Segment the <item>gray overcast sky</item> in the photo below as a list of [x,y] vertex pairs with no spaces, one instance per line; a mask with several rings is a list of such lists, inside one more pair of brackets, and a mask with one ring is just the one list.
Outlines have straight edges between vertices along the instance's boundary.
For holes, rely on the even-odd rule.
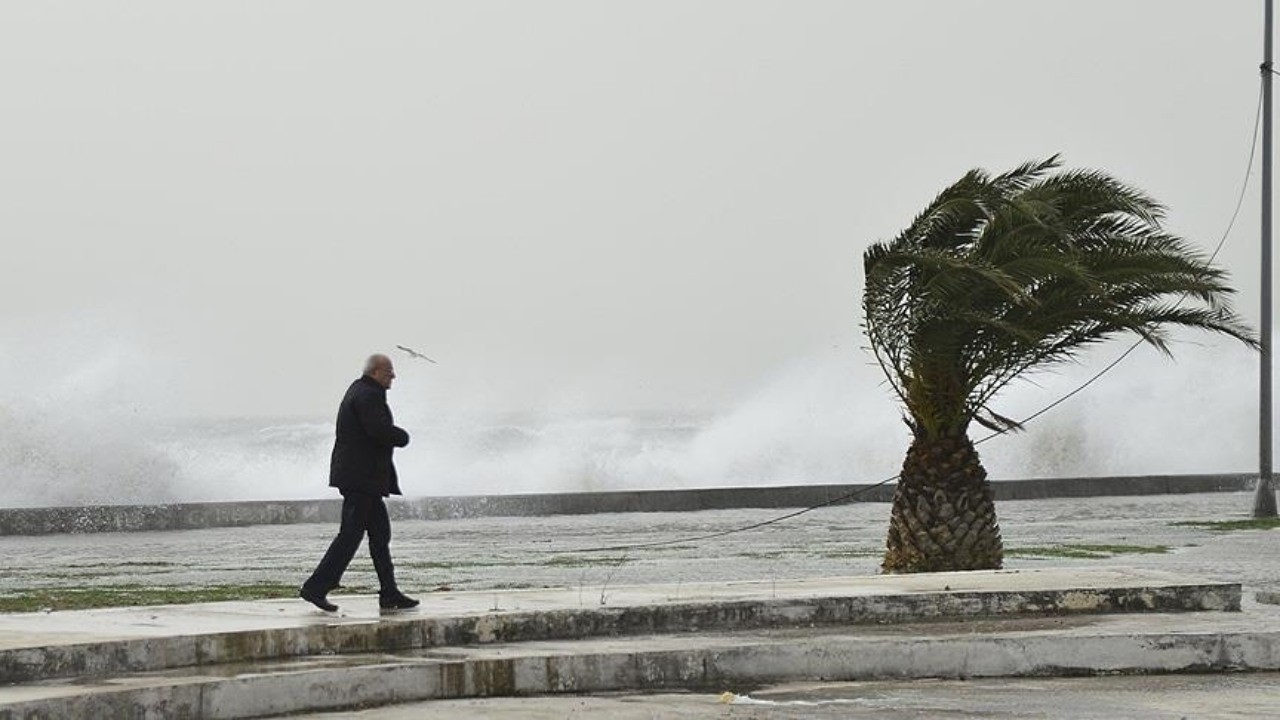
[[[1061,151],[1070,165],[1099,166],[1143,187],[1171,207],[1170,225],[1207,248],[1218,240],[1239,190],[1257,98],[1262,2],[1068,1],[762,2],[758,1],[136,2],[7,2],[0,9],[0,365],[8,398],[66,377],[151,390],[155,407],[179,415],[327,415],[365,353],[406,343],[438,358],[439,367],[399,365],[447,394],[504,410],[550,403],[629,409],[718,410],[794,362],[835,350],[864,372],[858,312],[863,247],[900,229],[940,188],[974,165],[996,168]],[[1241,309],[1256,318],[1256,184],[1223,258],[1242,289]],[[105,353],[117,364],[97,371],[79,364]],[[1255,381],[1246,375],[1231,379],[1247,399]],[[1244,352],[1214,339],[1202,339],[1234,357]],[[867,371],[866,393],[883,394]]]

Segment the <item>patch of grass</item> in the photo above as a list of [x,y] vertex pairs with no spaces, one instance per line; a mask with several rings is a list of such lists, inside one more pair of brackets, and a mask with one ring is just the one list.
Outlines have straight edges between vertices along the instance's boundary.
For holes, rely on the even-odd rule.
[[88,588],[42,589],[23,590],[0,595],[0,612],[32,612],[44,610],[70,610],[109,607],[196,603],[205,602],[291,598],[296,596],[298,589],[295,584],[258,583],[197,587],[121,585]]
[[551,567],[610,567],[629,563],[634,560],[625,557],[619,558],[590,557],[576,556],[554,556],[544,561],[536,563],[528,563],[532,565],[539,565]]
[[1160,554],[1169,553],[1170,547],[1162,545],[1152,545],[1148,546],[1116,544],[1066,544],[1058,546],[1037,546],[1017,548],[1006,548],[1005,554],[1010,556],[1029,557],[1052,557],[1076,559],[1101,559],[1123,554]]
[[513,563],[485,561],[456,562],[450,561],[397,561],[395,566],[409,569],[430,570],[454,570],[472,567],[489,567],[509,565]]
[[842,550],[830,550],[820,551],[816,553],[819,557],[829,559],[844,559],[874,557],[879,557],[884,551],[864,549],[844,549]]
[[537,566],[547,564],[547,561],[528,561],[509,559],[481,559],[477,560],[441,561],[397,561],[395,566],[421,570],[454,570],[463,571],[476,568],[509,567]]
[[1165,545],[1145,545],[1111,544],[1092,545],[1086,544],[1072,544],[1067,546],[1096,552],[1112,554],[1166,554],[1170,551],[1170,547]]
[[56,570],[33,573],[28,573],[46,579],[75,580],[91,580],[99,578],[118,577],[134,577],[148,575],[161,575],[168,574],[170,570],[151,568],[109,568],[90,570],[86,569],[72,570]]
[[[464,571],[477,568],[498,567],[576,567],[611,566],[619,564],[619,559],[615,557],[603,557],[571,555],[549,555],[537,560],[503,560],[499,559],[466,561],[411,561],[397,562],[397,567],[419,570],[435,570]],[[624,562],[632,562],[630,558]]]
[[1033,546],[1021,548],[1006,548],[1004,552],[1006,556],[1023,557],[1032,557],[1084,559],[1110,557],[1110,555],[1090,552],[1074,548],[1054,546],[1054,547]]
[[542,584],[543,585],[521,582],[500,582],[486,586],[486,590],[513,590],[536,589],[546,589],[554,586]]
[[766,560],[772,560],[798,554],[802,552],[798,550],[785,550],[763,551],[749,551],[737,553],[736,556],[744,558]]
[[181,563],[162,561],[129,561],[104,561],[92,563],[74,563],[65,565],[64,567],[81,569],[127,567],[180,567],[185,566]]
[[1221,521],[1178,521],[1169,524],[1177,526],[1197,527],[1215,531],[1260,530],[1267,530],[1280,528],[1280,518],[1250,518],[1246,519]]
[[674,544],[662,546],[635,548],[634,551],[641,552],[665,552],[678,551],[697,550],[702,549],[698,546],[685,544]]

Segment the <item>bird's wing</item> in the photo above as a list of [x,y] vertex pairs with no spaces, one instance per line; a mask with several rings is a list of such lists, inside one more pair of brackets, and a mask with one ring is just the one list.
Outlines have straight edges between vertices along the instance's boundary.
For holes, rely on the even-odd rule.
[[409,354],[411,357],[425,360],[433,364],[438,364],[436,361],[429,357],[410,348],[400,345],[396,345],[397,348]]

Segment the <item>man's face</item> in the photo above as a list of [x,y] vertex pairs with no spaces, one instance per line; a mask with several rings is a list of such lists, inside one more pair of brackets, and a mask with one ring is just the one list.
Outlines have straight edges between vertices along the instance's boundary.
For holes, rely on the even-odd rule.
[[392,382],[396,376],[391,362],[387,361],[376,366],[371,373],[371,377],[380,385],[386,389],[390,389]]

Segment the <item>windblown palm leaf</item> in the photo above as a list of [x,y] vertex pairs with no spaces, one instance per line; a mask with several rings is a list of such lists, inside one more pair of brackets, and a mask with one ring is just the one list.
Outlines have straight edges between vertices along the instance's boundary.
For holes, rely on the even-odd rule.
[[[1124,333],[1132,333],[1168,354],[1167,329],[1178,326],[1223,333],[1255,346],[1251,332],[1230,307],[1225,273],[1191,250],[1184,241],[1161,228],[1164,208],[1145,194],[1098,171],[1060,171],[1056,156],[997,175],[974,169],[941,193],[897,238],[871,246],[864,255],[866,279],[863,304],[866,331],[876,357],[903,406],[915,439],[898,486],[910,490],[902,501],[931,506],[954,490],[966,505],[937,511],[953,519],[990,500],[984,473],[966,433],[972,421],[1002,432],[1019,426],[989,407],[999,390],[1026,371],[1070,360],[1085,348]],[[936,552],[920,547],[938,544],[939,537],[907,549],[894,546],[930,532],[929,520],[917,512],[911,522],[900,521],[897,498],[885,570],[965,569],[969,566],[998,567],[1002,556],[993,508],[975,522],[992,526],[961,532],[973,544],[984,531],[988,536],[980,559],[957,557],[955,548]]]

